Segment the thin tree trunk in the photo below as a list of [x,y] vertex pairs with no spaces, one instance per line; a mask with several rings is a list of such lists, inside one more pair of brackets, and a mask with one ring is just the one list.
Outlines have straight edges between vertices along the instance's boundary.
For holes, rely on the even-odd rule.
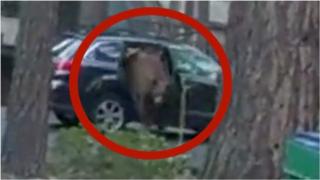
[[186,4],[186,14],[192,17],[194,16],[194,11],[195,13],[194,8],[194,6],[195,2],[193,1],[189,1],[185,2]]
[[104,1],[81,1],[80,4],[80,9],[79,22],[80,26],[87,27],[94,27],[106,18],[107,18],[108,14],[107,10],[108,8],[108,3],[110,2]]
[[49,80],[52,72],[52,67],[49,50],[51,46],[51,39],[54,35],[58,16],[57,14],[58,2],[22,2],[20,16],[20,30],[19,39],[17,46],[16,58],[9,99],[7,118],[7,130],[4,139],[2,158],[5,172],[23,178],[40,176],[43,171],[45,160],[45,156],[47,144],[47,132],[48,127],[47,123],[48,111],[47,107],[48,97]]
[[[209,1],[199,1],[198,4],[199,19],[203,24],[207,24],[209,21],[209,5],[210,5]],[[199,34],[197,34],[197,47],[201,49],[203,51],[207,53],[208,53],[208,44],[206,40]]]
[[70,30],[75,30],[78,28],[79,24],[80,5],[81,2],[77,1],[59,1],[58,18],[59,18],[58,21],[59,22],[57,30],[58,32],[62,32]]
[[281,178],[281,164],[284,149],[283,144],[286,137],[297,130],[310,130],[315,129],[319,118],[319,2],[232,2],[229,19],[230,25],[227,34],[227,52],[234,68],[234,89],[233,100],[227,117],[211,139],[211,147],[207,165],[204,172],[204,178]]

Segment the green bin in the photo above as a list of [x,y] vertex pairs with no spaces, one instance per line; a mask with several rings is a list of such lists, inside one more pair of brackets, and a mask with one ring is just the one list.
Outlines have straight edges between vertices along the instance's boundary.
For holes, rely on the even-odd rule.
[[285,174],[287,178],[302,179],[320,179],[319,172],[319,155],[320,157],[319,147],[320,133],[298,133],[286,141],[285,154],[283,169]]

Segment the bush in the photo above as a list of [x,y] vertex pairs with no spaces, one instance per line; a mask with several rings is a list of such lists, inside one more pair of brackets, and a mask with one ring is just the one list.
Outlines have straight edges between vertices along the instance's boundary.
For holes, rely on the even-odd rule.
[[[121,178],[125,179],[132,178],[174,178],[180,176],[184,169],[187,158],[183,156],[161,160],[139,160],[126,157],[113,152],[99,144],[86,133],[83,129],[76,128],[67,129],[61,130],[58,135],[54,146],[48,150],[48,175],[57,178],[93,178],[97,179],[102,178]],[[108,138],[109,138],[116,142],[131,148],[147,150],[164,149],[169,148],[164,138],[159,137],[147,132],[120,131],[112,134],[107,134]]]

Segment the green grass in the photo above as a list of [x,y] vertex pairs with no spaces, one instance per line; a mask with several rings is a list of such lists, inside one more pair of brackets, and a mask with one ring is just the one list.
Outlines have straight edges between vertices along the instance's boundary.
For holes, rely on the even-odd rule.
[[[52,148],[48,150],[47,167],[47,173],[49,177],[60,178],[101,178],[105,179],[112,178],[112,179],[119,178],[127,179],[136,178],[174,178],[180,176],[184,170],[187,157],[183,156],[161,160],[140,160],[126,157],[113,152],[99,144],[81,128],[69,128],[60,131],[56,140],[56,144]],[[107,134],[107,137],[118,143],[128,147],[143,150],[157,150],[169,148],[164,138],[155,135],[147,132],[120,131],[112,134]]]

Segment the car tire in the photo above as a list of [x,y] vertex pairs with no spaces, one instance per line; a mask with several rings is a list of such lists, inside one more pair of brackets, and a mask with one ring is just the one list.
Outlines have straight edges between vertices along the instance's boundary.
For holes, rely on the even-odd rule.
[[75,126],[79,124],[79,122],[76,117],[69,117],[64,114],[60,113],[55,113],[56,116],[61,123],[65,126]]
[[102,131],[107,132],[113,132],[117,131],[125,126],[125,125],[128,121],[128,119],[126,115],[126,105],[125,101],[116,94],[114,93],[106,93],[97,98],[93,101],[88,109],[88,115],[91,121],[100,125],[97,125]]

